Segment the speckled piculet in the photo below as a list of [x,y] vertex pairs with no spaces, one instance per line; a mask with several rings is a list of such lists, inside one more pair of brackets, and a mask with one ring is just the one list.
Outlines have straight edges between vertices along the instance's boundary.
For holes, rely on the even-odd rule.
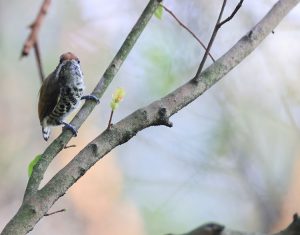
[[73,126],[65,122],[64,120],[72,111],[78,107],[81,99],[90,99],[98,102],[98,98],[92,95],[83,96],[84,87],[83,74],[80,67],[80,62],[77,56],[70,52],[68,52],[61,55],[59,63],[55,70],[44,80],[40,90],[38,106],[38,110],[39,118],[42,129],[43,138],[47,141],[50,135],[50,127],[53,126],[64,125],[66,128],[71,130],[74,136],[76,136],[77,132]]

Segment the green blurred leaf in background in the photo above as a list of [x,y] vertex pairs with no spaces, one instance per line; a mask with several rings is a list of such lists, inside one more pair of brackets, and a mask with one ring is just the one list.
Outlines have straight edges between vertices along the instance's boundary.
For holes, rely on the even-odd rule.
[[30,177],[32,173],[33,169],[33,168],[37,163],[40,159],[41,158],[41,154],[38,155],[32,160],[28,166],[28,176]]
[[156,18],[161,19],[162,19],[163,9],[162,5],[159,5],[156,10],[154,14]]

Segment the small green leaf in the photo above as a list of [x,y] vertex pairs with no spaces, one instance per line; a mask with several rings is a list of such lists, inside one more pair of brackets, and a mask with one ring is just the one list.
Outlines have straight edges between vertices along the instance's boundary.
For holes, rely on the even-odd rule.
[[118,109],[118,107],[120,103],[123,99],[125,95],[125,90],[122,88],[117,88],[112,96],[112,100],[110,104],[111,107],[114,112],[117,107]]
[[113,111],[114,111],[118,108],[119,104],[120,103],[112,102],[111,103],[111,107]]
[[32,173],[33,169],[33,168],[37,163],[40,159],[42,155],[40,154],[38,155],[32,160],[28,166],[28,176],[30,177]]
[[115,102],[118,103],[122,101],[125,95],[125,90],[122,88],[117,88],[114,93],[112,97]]
[[159,5],[156,10],[154,14],[158,19],[162,19],[163,9],[162,5]]

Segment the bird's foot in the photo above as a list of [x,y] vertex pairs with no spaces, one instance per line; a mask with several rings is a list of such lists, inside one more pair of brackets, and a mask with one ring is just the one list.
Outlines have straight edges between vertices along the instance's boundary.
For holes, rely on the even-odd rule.
[[98,105],[100,102],[99,98],[94,95],[84,95],[86,96],[82,96],[81,99],[81,100],[85,99],[86,100],[90,100],[95,101]]
[[73,125],[67,123],[62,121],[62,122],[60,123],[64,125],[63,130],[67,129],[71,131],[74,137],[76,137],[78,132]]

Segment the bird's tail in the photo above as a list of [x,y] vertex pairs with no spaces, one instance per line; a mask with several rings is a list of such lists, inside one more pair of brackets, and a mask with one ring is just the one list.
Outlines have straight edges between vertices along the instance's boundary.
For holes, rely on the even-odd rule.
[[50,127],[42,127],[42,132],[44,140],[47,141],[49,139],[50,133]]

